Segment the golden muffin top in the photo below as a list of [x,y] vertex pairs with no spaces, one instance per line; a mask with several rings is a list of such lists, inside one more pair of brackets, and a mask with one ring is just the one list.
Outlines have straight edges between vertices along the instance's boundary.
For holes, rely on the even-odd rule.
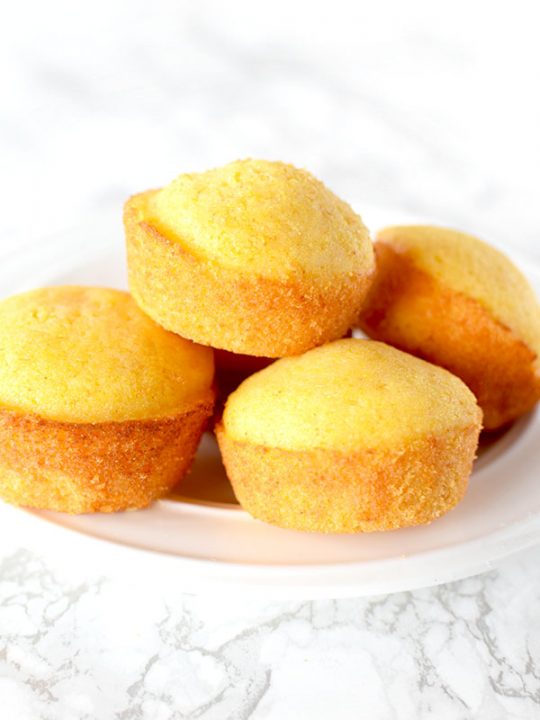
[[534,293],[525,277],[503,253],[472,235],[450,229],[430,226],[397,226],[384,229],[377,234],[377,240],[389,245],[408,256],[418,268],[425,271],[447,287],[474,299],[483,305],[496,320],[508,328],[534,352],[540,356],[540,309]]
[[316,278],[326,278],[341,274],[370,274],[374,267],[373,250],[368,231],[353,210],[308,172],[284,163],[247,159],[204,172],[181,175],[161,190],[149,194],[145,219],[166,237],[179,243],[192,253],[232,269],[280,280],[302,276],[308,273]]
[[162,329],[140,311],[128,293],[110,289],[66,286],[39,289],[0,301],[0,407],[37,414],[48,419],[69,422],[98,422],[146,419],[171,415],[183,411],[207,395],[213,380],[213,355],[211,349],[202,347]]
[[402,447],[404,443],[431,435],[438,435],[451,429],[481,424],[481,412],[473,395],[461,380],[445,370],[379,342],[355,339],[343,339],[309,351],[303,355],[280,359],[270,366],[245,380],[227,401],[223,418],[224,429],[232,439],[291,450],[306,450],[318,448],[348,451],[364,448]]

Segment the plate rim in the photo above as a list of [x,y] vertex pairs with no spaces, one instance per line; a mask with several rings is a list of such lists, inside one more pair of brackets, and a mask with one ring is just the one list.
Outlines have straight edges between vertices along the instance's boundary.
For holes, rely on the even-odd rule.
[[[220,585],[224,587],[241,580],[240,589],[258,592],[278,591],[276,580],[290,580],[294,575],[296,582],[287,584],[283,593],[288,599],[291,595],[322,598],[359,596],[402,591],[449,582],[491,569],[494,564],[517,552],[523,551],[540,543],[540,513],[464,542],[456,542],[443,547],[417,551],[409,556],[322,563],[270,564],[232,560],[192,557],[154,548],[140,546],[59,523],[39,510],[13,507],[2,503],[2,510],[7,509],[41,526],[58,532],[61,537],[66,529],[80,541],[105,548],[113,548],[123,555],[126,551],[155,561],[159,557],[159,566],[174,564],[187,570],[191,589]],[[26,267],[31,276],[33,286],[41,281],[46,284],[56,275],[85,265],[119,249],[101,241],[83,252],[77,246],[69,253],[65,241],[66,229],[55,234],[58,242],[52,242],[35,253],[35,246],[26,247],[22,253],[5,258],[1,275],[6,275],[12,267]],[[362,577],[371,575],[374,569],[379,568],[387,575],[389,569],[395,569],[398,576],[405,562],[410,570],[418,562],[428,565],[423,572],[410,579],[398,583],[386,580],[373,581]],[[250,517],[243,508],[225,504],[186,499],[172,501],[165,499],[156,502],[203,508],[210,511],[240,513]],[[528,269],[527,274],[540,275],[540,262],[535,256],[522,250],[502,246],[509,256]],[[443,565],[447,555],[454,555],[457,547],[462,548],[467,560],[454,570],[448,568],[437,577],[430,565],[435,555]],[[529,424],[539,409],[517,422]],[[377,207],[376,212],[395,215],[397,211]],[[428,575],[430,579],[426,582],[421,578]],[[26,265],[29,255],[33,262]],[[104,223],[101,216],[97,224]]]

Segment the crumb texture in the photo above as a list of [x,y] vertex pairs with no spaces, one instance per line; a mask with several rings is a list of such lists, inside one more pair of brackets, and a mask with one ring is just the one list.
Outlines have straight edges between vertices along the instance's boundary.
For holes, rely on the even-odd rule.
[[518,339],[526,343],[536,356],[540,356],[540,308],[534,293],[527,280],[519,270],[502,252],[471,235],[450,229],[430,226],[398,226],[387,228],[378,233],[377,240],[392,247],[399,252],[407,255],[418,268],[425,271],[448,288],[465,295],[479,302],[493,314],[494,319],[511,330]]
[[370,263],[360,268],[356,274],[331,274],[323,278],[307,270],[295,278],[278,279],[241,271],[195,255],[164,235],[146,221],[148,205],[156,191],[150,191],[131,197],[126,204],[124,216],[128,265],[129,286],[135,300],[144,311],[164,328],[196,342],[236,353],[272,358],[299,354],[319,345],[342,337],[356,321],[373,278],[372,248],[369,243]]
[[456,428],[474,426],[480,428],[481,413],[472,394],[462,381],[447,371],[379,342],[354,339],[344,339],[310,351],[302,356],[281,359],[247,379],[228,399],[223,418],[224,431],[230,439],[255,443],[259,445],[290,450],[328,449],[356,451],[363,448],[393,447],[420,438],[438,436]]
[[306,272],[322,278],[331,276],[372,272],[374,263],[372,247],[368,231],[353,210],[308,172],[284,163],[259,160],[242,160],[204,172],[181,175],[164,188],[149,197],[146,220],[160,232],[202,259],[215,261],[225,267],[281,280],[301,277]]
[[71,513],[104,512],[141,508],[170,491],[188,471],[207,420],[212,411],[212,401],[205,401],[190,409],[175,416],[148,420],[132,420],[121,422],[81,423],[60,422],[14,411],[0,410],[0,498],[14,504]]
[[213,378],[213,352],[165,331],[140,311],[128,293],[109,289],[81,287],[55,287],[37,290],[9,298],[0,303],[0,408],[37,414],[41,417],[66,422],[105,422],[146,419],[175,415],[210,397]]
[[370,337],[385,342],[444,368],[461,378],[472,391],[483,411],[483,424],[485,429],[495,429],[508,423],[530,410],[540,398],[540,364],[537,357],[527,344],[505,325],[498,321],[485,305],[468,295],[456,291],[427,271],[420,269],[408,254],[396,250],[393,245],[380,241],[375,244],[377,263],[377,273],[359,318],[359,324]]
[[460,501],[465,493],[478,440],[479,426],[476,422],[467,428],[459,427],[439,436],[430,435],[390,448],[384,447],[346,452],[334,450],[284,450],[231,439],[219,424],[217,430],[224,461],[236,495],[243,507],[255,517],[278,526],[306,531],[333,533],[351,533],[387,530],[427,523],[446,513]]

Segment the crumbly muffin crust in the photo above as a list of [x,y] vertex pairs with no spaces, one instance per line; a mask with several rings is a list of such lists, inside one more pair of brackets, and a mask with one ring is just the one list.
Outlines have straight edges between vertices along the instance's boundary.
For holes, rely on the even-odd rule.
[[227,400],[223,416],[215,428],[227,472],[240,504],[255,517],[287,528],[323,532],[360,532],[391,529],[429,522],[454,507],[466,490],[481,427],[481,412],[472,394],[460,380],[444,370],[381,343],[346,338],[294,358],[283,359],[247,379]]
[[374,274],[373,250],[366,228],[349,207],[306,172],[278,163],[246,161],[205,173],[183,176],[162,190],[139,194],[127,201],[124,213],[130,290],[142,309],[165,328],[203,344],[237,353],[271,358],[293,355],[343,336],[355,321]]
[[[540,320],[536,328],[534,320],[538,308],[531,289],[518,271],[510,270],[508,284],[500,278],[492,294],[510,294],[512,299],[505,304],[505,314],[512,310],[518,322],[508,325],[501,321],[503,300],[488,304],[481,297],[486,288],[472,295],[441,274],[430,272],[427,263],[419,264],[420,244],[413,253],[392,239],[399,229],[391,229],[391,234],[384,230],[376,243],[377,271],[375,281],[360,315],[359,325],[370,337],[384,341],[447,369],[462,379],[474,393],[484,413],[484,428],[496,429],[510,422],[531,409],[540,398],[540,367],[535,332],[540,339]],[[483,284],[495,283],[498,274],[490,275],[487,267],[481,275]],[[499,276],[510,264],[506,259],[499,270]],[[489,267],[489,253],[483,260]],[[448,256],[440,254],[441,262]],[[469,267],[469,282],[472,271]]]
[[214,400],[212,349],[200,347],[163,330],[141,312],[127,293],[101,288],[60,287],[35,290],[0,302],[0,497],[15,504],[74,513],[122,510],[143,507],[170,490],[187,473],[206,423],[212,413]]

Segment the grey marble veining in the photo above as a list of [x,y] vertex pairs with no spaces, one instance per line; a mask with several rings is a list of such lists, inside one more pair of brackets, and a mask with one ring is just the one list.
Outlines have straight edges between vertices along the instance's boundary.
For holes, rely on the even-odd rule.
[[537,623],[540,598],[540,572],[536,551],[505,561],[497,571],[437,588],[364,599],[286,603],[267,603],[241,598],[197,597],[169,591],[165,597],[140,582],[123,583],[110,577],[89,577],[83,582],[60,581],[42,557],[21,548],[4,557],[0,566],[0,694],[17,718],[58,718],[89,719],[249,718],[356,717],[415,719],[419,717],[501,719],[538,717],[540,710],[540,637],[531,631]]
[[[533,3],[454,2],[445,6],[428,1],[361,3],[247,2],[111,0],[84,4],[53,0],[11,4],[2,28],[0,79],[4,92],[0,122],[1,192],[0,256],[13,255],[98,212],[118,212],[127,194],[166,183],[180,171],[198,169],[248,155],[285,159],[310,168],[345,198],[432,217],[539,255],[538,186],[540,108],[538,94],[540,56]],[[5,534],[0,547],[0,717],[12,720],[164,720],[195,717],[204,720],[290,719],[383,720],[534,720],[540,716],[540,569],[537,550],[517,555],[489,574],[436,588],[367,599],[285,603],[186,595],[170,587],[151,587],[82,568],[76,577],[56,569],[50,557]]]

